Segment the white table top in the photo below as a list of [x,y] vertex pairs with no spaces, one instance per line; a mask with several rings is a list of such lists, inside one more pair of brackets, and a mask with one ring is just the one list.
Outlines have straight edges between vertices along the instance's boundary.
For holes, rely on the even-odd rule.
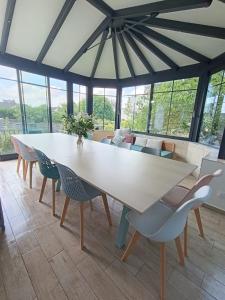
[[142,213],[163,196],[172,188],[186,177],[192,173],[196,166],[189,164],[126,149],[89,140],[84,140],[83,146],[77,146],[76,137],[59,133],[49,133],[47,134],[40,134],[12,135],[16,138],[28,146],[38,149],[45,153],[49,158],[65,165],[73,170],[80,178],[97,187],[130,208]]

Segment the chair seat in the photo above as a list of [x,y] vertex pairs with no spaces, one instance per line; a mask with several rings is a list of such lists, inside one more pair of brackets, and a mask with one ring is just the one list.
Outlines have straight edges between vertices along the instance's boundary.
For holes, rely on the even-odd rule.
[[101,191],[89,184],[84,181],[82,181],[82,183],[84,187],[85,191],[85,192],[91,197],[84,200],[90,200],[96,197],[101,195]]
[[149,238],[157,232],[166,221],[174,212],[170,207],[166,206],[163,202],[159,201],[158,201],[142,214],[139,213],[134,211],[129,212],[126,217],[130,224],[140,233],[144,236]]
[[47,177],[48,178],[58,180],[60,177],[57,167],[54,165],[52,165],[52,167],[48,169],[47,167],[44,171],[43,169],[45,168],[41,168],[41,170],[40,170],[43,176]]
[[167,205],[173,208],[176,208],[180,206],[183,200],[190,190],[185,187],[181,186],[176,186],[170,190],[161,200],[162,201]]

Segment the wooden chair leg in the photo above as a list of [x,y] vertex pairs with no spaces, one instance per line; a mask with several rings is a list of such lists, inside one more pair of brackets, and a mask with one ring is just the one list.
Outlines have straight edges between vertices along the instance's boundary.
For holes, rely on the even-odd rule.
[[39,201],[40,203],[42,200],[43,196],[46,184],[47,180],[47,177],[43,177],[43,180],[40,194]]
[[166,250],[165,243],[161,243],[160,246],[160,300],[165,300],[165,287],[166,267]]
[[187,251],[188,245],[188,222],[187,220],[184,230],[184,256],[187,257],[188,255],[188,249]]
[[102,193],[102,197],[104,205],[105,210],[107,217],[109,225],[110,226],[112,226],[112,223],[111,216],[108,204],[107,197],[105,193]]
[[24,180],[26,180],[27,176],[27,174],[29,162],[25,161],[25,167],[24,176]]
[[19,173],[20,166],[22,157],[19,155],[18,154],[17,167],[17,173]]
[[70,200],[70,198],[68,197],[66,197],[64,206],[61,218],[60,225],[61,227],[63,225],[65,218],[67,210]]
[[32,188],[32,174],[33,162],[30,162],[29,165],[29,184],[31,190]]
[[93,209],[93,205],[92,200],[89,201],[90,205],[91,211],[95,210]]
[[84,248],[84,218],[83,214],[84,210],[83,202],[80,202],[80,242],[81,250],[85,249]]
[[184,256],[181,243],[180,237],[177,237],[175,240],[177,251],[179,257],[179,261],[180,265],[184,266]]
[[56,180],[52,179],[52,213],[54,217],[55,215],[55,186]]
[[129,242],[129,243],[121,259],[122,261],[126,261],[132,250],[136,243],[139,239],[141,235],[140,234],[138,231],[135,231],[130,241]]
[[200,234],[200,235],[203,239],[204,237],[203,227],[201,219],[200,210],[201,209],[197,208],[195,209],[194,210],[194,214],[195,212],[196,219]]
[[22,160],[23,166],[23,179],[25,182],[26,178],[26,162],[23,158]]

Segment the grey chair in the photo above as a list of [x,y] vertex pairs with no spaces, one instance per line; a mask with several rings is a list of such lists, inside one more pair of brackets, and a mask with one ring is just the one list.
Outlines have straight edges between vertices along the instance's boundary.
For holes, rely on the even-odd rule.
[[33,149],[32,149],[24,144],[18,140],[17,141],[19,147],[20,153],[20,154],[23,160],[23,179],[26,180],[26,178],[28,166],[29,164],[29,175],[30,179],[29,183],[31,189],[32,187],[32,172],[33,164],[37,162],[38,159],[37,158],[36,154]]
[[34,151],[37,157],[40,171],[43,176],[42,188],[41,189],[39,200],[40,203],[42,200],[46,184],[48,178],[52,180],[52,209],[53,217],[55,214],[55,189],[56,191],[55,185],[57,181],[57,191],[61,190],[60,189],[60,178],[58,170],[55,164],[51,163],[50,159],[42,152],[40,150],[34,149]]
[[61,226],[63,225],[70,200],[74,200],[80,202],[80,232],[81,240],[80,244],[82,250],[84,247],[84,217],[83,219],[84,202],[90,201],[94,198],[98,196],[102,196],[103,202],[107,217],[109,225],[112,225],[111,217],[106,194],[97,189],[84,181],[77,176],[71,169],[59,163],[55,162],[58,169],[61,181],[63,191],[65,192],[66,196],[65,202],[61,218],[60,225]]
[[141,151],[141,152],[153,155],[160,156],[161,152],[161,150],[160,149],[145,147],[143,147]]

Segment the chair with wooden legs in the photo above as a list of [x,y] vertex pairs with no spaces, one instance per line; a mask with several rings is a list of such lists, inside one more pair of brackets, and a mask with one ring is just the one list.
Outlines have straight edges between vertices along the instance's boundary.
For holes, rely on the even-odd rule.
[[172,209],[160,201],[157,202],[142,214],[132,211],[126,215],[128,222],[136,229],[122,257],[122,261],[126,261],[134,246],[139,239],[141,235],[149,239],[160,243],[160,299],[165,300],[165,287],[166,277],[165,273],[166,265],[166,250],[165,243],[169,241],[175,240],[180,262],[181,265],[184,265],[184,258],[180,238],[180,236],[184,229],[189,211],[194,207],[200,205],[208,200],[211,193],[211,189],[209,186],[205,186],[196,191],[191,200],[187,201],[181,206],[175,210]]
[[[40,150],[34,149],[35,152],[37,157],[40,171],[43,176],[42,188],[41,189],[39,200],[40,203],[42,200],[46,184],[48,178],[51,179],[52,179],[52,213],[54,217],[55,215],[55,191],[60,189],[60,184],[61,186],[59,173],[56,165],[52,163],[51,162],[49,158],[42,152]],[[57,190],[56,187],[56,182],[58,182],[57,186]]]
[[[220,169],[211,174],[206,175],[200,178],[191,189],[187,189],[186,187],[180,186],[176,186],[164,196],[161,200],[162,201],[168,206],[173,209],[176,209],[184,203],[192,198],[194,193],[200,188],[205,185],[209,185],[212,179],[214,178],[222,175],[222,170]],[[200,214],[200,206],[193,207],[199,231],[201,237],[204,238],[204,234],[202,222]],[[186,257],[188,255],[187,251],[188,243],[188,222],[185,227],[184,234],[184,253]]]
[[19,173],[19,171],[21,163],[22,158],[21,156],[19,147],[17,139],[16,139],[13,137],[11,137],[11,141],[13,145],[15,153],[18,154],[17,164],[17,168],[16,169],[17,173]]
[[21,142],[18,140],[17,140],[19,148],[20,154],[23,160],[23,179],[26,180],[27,170],[28,172],[28,165],[29,167],[29,187],[32,188],[32,171],[34,163],[38,162],[37,161],[37,158],[35,153],[34,150],[29,147],[25,145]]
[[111,217],[109,208],[106,194],[97,189],[84,181],[77,176],[71,169],[61,164],[55,162],[57,166],[60,176],[63,191],[65,192],[66,196],[65,202],[62,214],[60,225],[61,226],[63,225],[67,211],[70,200],[74,200],[80,202],[80,240],[81,250],[84,249],[84,202],[90,201],[96,197],[101,196],[102,198],[107,217],[109,225],[112,225]]

